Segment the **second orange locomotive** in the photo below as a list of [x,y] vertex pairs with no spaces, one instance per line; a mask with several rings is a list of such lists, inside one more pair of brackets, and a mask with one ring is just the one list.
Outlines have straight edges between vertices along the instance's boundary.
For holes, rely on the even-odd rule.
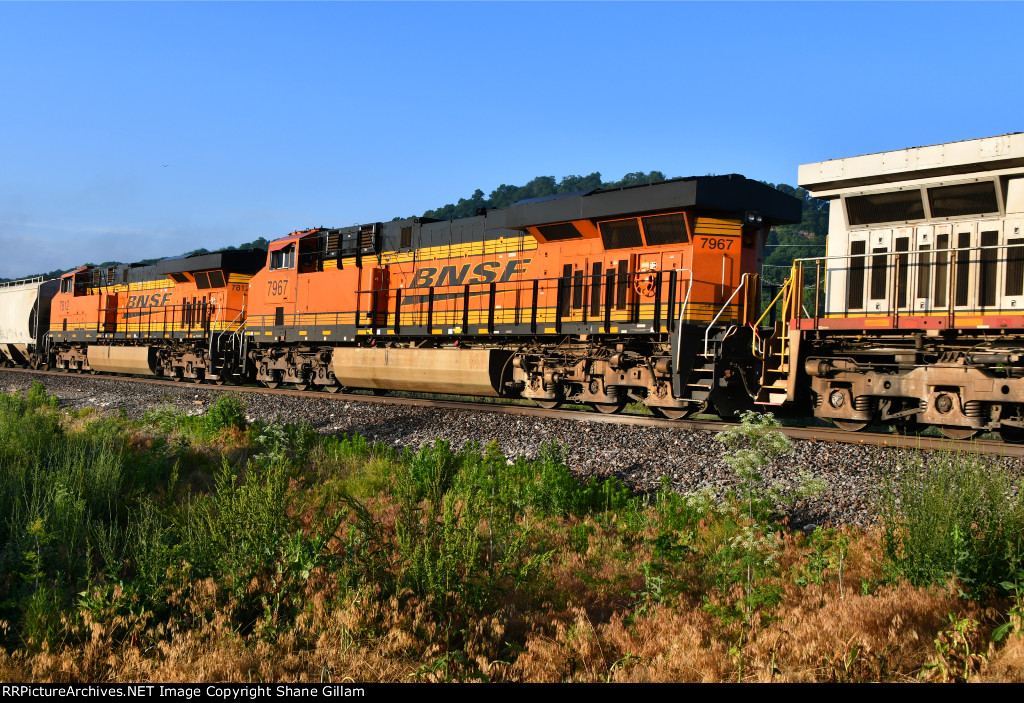
[[644,403],[661,415],[679,417],[712,405],[724,415],[750,405],[763,369],[751,355],[751,323],[758,318],[760,255],[770,226],[799,220],[801,203],[767,186],[738,176],[684,178],[648,185],[543,198],[459,220],[439,221],[417,218],[337,229],[311,229],[271,242],[267,265],[251,279],[242,349],[246,370],[265,385],[292,384],[336,390],[342,387],[527,397],[548,408],[566,401],[591,404],[602,411],[616,412],[631,400]]

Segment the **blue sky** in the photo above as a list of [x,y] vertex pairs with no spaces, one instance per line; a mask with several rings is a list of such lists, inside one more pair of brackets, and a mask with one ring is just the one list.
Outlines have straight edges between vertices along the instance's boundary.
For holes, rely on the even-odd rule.
[[1,3],[0,21],[0,276],[16,276],[106,259],[132,260],[224,246],[315,225],[341,226],[416,214],[503,183],[520,184],[538,175],[601,174],[609,181],[632,171],[658,169],[671,176],[733,172],[763,180],[795,184],[798,164],[845,156],[1020,131],[1024,112],[1019,41],[1024,5],[1012,3],[398,3]]

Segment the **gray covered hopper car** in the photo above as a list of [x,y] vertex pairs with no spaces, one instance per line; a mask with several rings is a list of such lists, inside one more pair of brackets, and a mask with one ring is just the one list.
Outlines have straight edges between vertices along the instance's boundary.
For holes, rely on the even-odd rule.
[[44,349],[49,326],[51,301],[59,288],[59,280],[45,281],[39,278],[0,283],[0,364],[30,364],[37,367],[45,357],[40,352]]

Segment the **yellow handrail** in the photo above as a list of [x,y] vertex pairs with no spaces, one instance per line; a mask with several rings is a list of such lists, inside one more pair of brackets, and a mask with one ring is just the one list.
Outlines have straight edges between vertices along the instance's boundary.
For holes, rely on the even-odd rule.
[[790,279],[785,279],[785,280],[779,292],[754,324],[755,327],[759,326],[762,321],[768,314],[778,301],[780,297],[784,296],[788,290],[790,283]]

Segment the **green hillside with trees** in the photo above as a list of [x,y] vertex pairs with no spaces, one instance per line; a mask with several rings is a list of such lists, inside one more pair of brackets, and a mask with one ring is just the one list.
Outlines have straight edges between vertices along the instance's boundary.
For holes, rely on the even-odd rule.
[[558,181],[552,176],[538,176],[522,186],[501,184],[485,200],[483,190],[477,189],[469,199],[460,198],[458,203],[445,205],[437,209],[424,212],[422,216],[441,220],[456,219],[473,216],[481,208],[491,209],[507,207],[519,201],[524,200],[555,195],[590,191],[598,188],[607,189],[660,182],[667,179],[661,171],[627,173],[621,181],[602,182],[600,172],[595,172],[586,176],[568,175]]

